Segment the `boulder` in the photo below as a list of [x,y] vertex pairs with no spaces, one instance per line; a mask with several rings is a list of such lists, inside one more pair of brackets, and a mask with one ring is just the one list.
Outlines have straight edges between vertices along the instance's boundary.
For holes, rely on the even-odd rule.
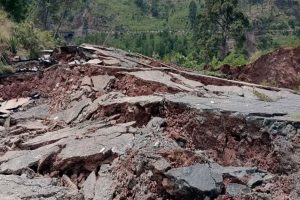
[[[218,196],[221,192],[224,186],[223,183],[223,178],[222,174],[213,171],[208,164],[198,164],[193,166],[187,167],[177,168],[169,170],[165,175],[167,176],[172,184],[166,185],[165,184],[166,191],[172,195],[177,195],[187,197],[193,196],[197,198],[202,198],[207,194],[213,198]],[[170,185],[174,185],[171,188]]]

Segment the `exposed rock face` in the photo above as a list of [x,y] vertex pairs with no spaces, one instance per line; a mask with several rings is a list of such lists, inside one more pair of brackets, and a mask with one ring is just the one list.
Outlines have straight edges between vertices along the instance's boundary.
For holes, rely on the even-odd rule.
[[120,50],[88,45],[80,47],[65,47],[55,50],[49,59],[59,63],[37,74],[21,74],[0,79],[1,108],[0,115],[0,189],[1,199],[79,199],[94,200],[115,199],[279,199],[298,199],[297,186],[300,175],[300,152],[298,147],[300,130],[300,95],[289,90],[275,89],[201,75],[175,68],[142,56],[132,55]]

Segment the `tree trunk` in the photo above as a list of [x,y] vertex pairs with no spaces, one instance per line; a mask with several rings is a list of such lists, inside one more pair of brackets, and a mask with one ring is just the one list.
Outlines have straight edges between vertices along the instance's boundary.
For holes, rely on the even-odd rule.
[[223,60],[227,55],[229,50],[228,47],[227,40],[225,37],[222,41],[221,48],[221,58],[219,59]]
[[56,38],[57,37],[62,24],[63,19],[65,18],[66,12],[67,11],[64,11],[61,16],[59,22],[59,23],[55,32],[54,37]]

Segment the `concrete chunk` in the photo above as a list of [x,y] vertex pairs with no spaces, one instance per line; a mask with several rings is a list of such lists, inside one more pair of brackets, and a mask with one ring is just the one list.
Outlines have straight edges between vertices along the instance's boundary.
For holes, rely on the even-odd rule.
[[69,199],[76,200],[83,200],[83,196],[76,191],[70,190],[66,188],[58,186],[56,179],[46,178],[39,178],[29,179],[18,176],[12,175],[0,175],[0,194],[2,200],[9,199],[13,200],[24,199],[49,199],[71,200]]
[[83,78],[82,78],[81,82],[81,86],[92,86],[92,82],[90,77],[86,76]]
[[95,65],[100,64],[103,62],[99,59],[94,59],[90,60],[86,63],[89,64],[97,64]]
[[25,104],[29,103],[30,99],[31,98],[20,98],[18,99],[12,99],[2,103],[0,108],[1,112],[7,111],[8,110],[12,110],[17,108]]
[[37,166],[40,159],[44,158],[51,155],[59,152],[60,148],[58,146],[48,145],[50,146],[45,146],[35,150],[22,152],[23,151],[12,154],[8,152],[9,155],[4,155],[6,161],[0,165],[0,173],[11,174],[21,174],[22,170],[32,167],[36,165]]
[[88,177],[85,182],[83,186],[83,192],[85,200],[93,200],[93,199],[95,195],[95,185],[97,180],[96,179],[96,173],[93,171]]
[[205,194],[210,194],[210,196],[215,197],[219,195],[222,190],[223,184],[223,179],[222,174],[217,173],[213,172],[208,164],[200,164],[192,166],[173,169],[169,170],[166,174],[166,176],[171,178],[174,182],[176,186],[173,190],[167,191],[173,195],[180,194],[185,195],[189,193],[189,189],[191,188],[199,193],[200,197]]
[[111,174],[106,171],[107,170],[107,166],[103,165],[105,166],[101,166],[101,168],[99,172],[99,177],[96,184],[95,189],[95,195],[94,200],[112,200],[114,191],[115,189],[115,183],[113,182],[113,178]]
[[97,91],[104,91],[112,82],[115,78],[116,77],[105,75],[100,75],[98,76],[94,76],[90,78],[92,78],[93,86],[94,84],[94,89]]

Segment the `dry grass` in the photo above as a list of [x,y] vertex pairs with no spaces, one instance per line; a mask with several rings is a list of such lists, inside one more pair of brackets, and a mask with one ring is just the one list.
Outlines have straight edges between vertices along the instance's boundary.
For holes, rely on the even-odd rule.
[[0,10],[0,51],[7,48],[8,47],[8,43],[12,34],[13,28],[13,23],[8,19],[7,15],[4,11]]
[[9,74],[14,73],[14,71],[12,67],[11,66],[7,66],[0,63],[0,75]]

